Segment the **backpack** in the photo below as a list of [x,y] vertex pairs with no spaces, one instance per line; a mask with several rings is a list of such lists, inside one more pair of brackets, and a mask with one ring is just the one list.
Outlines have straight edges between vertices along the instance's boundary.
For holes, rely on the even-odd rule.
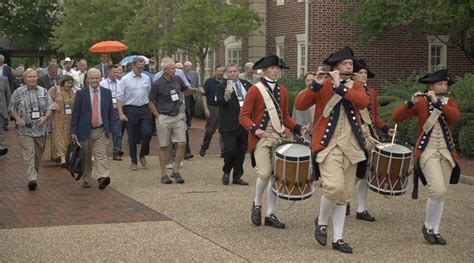
[[73,178],[77,181],[82,177],[83,173],[84,166],[84,162],[82,159],[83,154],[82,153],[83,151],[81,146],[77,141],[73,141],[68,147],[67,149],[66,160],[66,168],[70,173]]

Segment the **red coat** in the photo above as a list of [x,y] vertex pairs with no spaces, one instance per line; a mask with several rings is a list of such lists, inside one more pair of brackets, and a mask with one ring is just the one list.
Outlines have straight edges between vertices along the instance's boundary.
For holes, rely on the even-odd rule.
[[389,129],[388,125],[386,125],[385,121],[379,118],[378,104],[377,95],[375,88],[368,87],[367,92],[368,96],[369,94],[370,100],[370,104],[368,107],[371,114],[372,120],[374,124],[375,127],[385,133],[387,133]]
[[[355,81],[351,89],[345,89],[340,87],[336,89],[333,89],[333,83],[329,80],[325,80],[322,86],[314,83],[308,88],[299,93],[295,99],[294,105],[297,110],[304,111],[316,103],[316,108],[313,121],[315,126],[312,135],[312,152],[318,152],[326,147],[327,143],[321,144],[322,140],[328,128],[328,125],[331,120],[331,125],[335,126],[338,119],[332,119],[323,117],[322,114],[325,106],[333,95],[335,91],[341,95],[343,95],[343,100],[349,101],[355,109],[354,113],[356,120],[350,118],[350,122],[356,122],[359,128],[361,123],[360,121],[359,111],[367,107],[369,103],[369,99],[361,83]],[[356,136],[360,142],[362,141],[363,135],[361,131],[357,131]],[[361,148],[365,148],[365,143],[361,143]],[[331,135],[327,138],[327,142],[329,142]]]
[[[244,104],[240,112],[239,121],[242,126],[250,132],[248,142],[248,149],[251,153],[253,151],[257,143],[259,138],[252,133],[258,128],[265,130],[266,127],[260,126],[262,122],[264,116],[265,110],[265,105],[264,100],[258,88],[254,84],[248,91],[247,95],[245,97]],[[280,95],[280,105],[283,125],[288,128],[293,130],[298,124],[293,120],[289,114],[288,107],[288,92],[286,88],[280,85],[275,88],[279,89]]]
[[[400,106],[393,112],[392,117],[393,120],[399,122],[403,121],[412,117],[416,117],[418,121],[418,126],[415,159],[415,172],[426,186],[426,181],[419,167],[419,159],[422,153],[429,141],[429,136],[432,132],[424,133],[423,126],[430,114],[430,105],[425,97],[423,97],[414,105],[410,101]],[[443,105],[440,100],[432,106],[441,110],[444,117],[445,122],[443,121],[441,125],[445,138],[448,149],[451,148],[450,151],[452,156],[456,163],[456,165],[451,175],[450,183],[458,183],[460,174],[459,161],[459,156],[452,140],[452,124],[460,121],[461,115],[456,103],[451,97],[447,104]],[[428,137],[428,139],[423,139],[424,135]]]

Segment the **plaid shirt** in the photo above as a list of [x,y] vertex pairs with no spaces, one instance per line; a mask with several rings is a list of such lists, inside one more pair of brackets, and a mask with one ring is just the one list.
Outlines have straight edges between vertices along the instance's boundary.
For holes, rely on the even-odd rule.
[[53,103],[50,96],[48,92],[45,88],[38,86],[33,89],[28,89],[25,84],[14,91],[13,95],[12,95],[10,104],[8,108],[8,112],[16,112],[25,122],[28,127],[18,128],[17,133],[20,135],[24,135],[34,137],[46,136],[48,131],[48,124],[41,127],[41,128],[37,126],[38,122],[38,119],[32,120],[32,112],[31,114],[33,108],[38,108],[40,112],[40,117],[45,116],[48,110],[52,110],[53,106]]

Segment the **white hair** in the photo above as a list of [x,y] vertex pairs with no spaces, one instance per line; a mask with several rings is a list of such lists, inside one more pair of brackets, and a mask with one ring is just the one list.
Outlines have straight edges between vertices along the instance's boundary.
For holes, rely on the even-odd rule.
[[184,64],[186,66],[192,66],[192,62],[189,61],[185,61]]
[[32,72],[38,73],[37,72],[35,69],[31,68],[27,68],[23,73],[24,78],[26,79],[28,75]]
[[253,68],[254,64],[255,63],[249,62],[248,61],[245,65],[245,69],[252,68]]
[[99,69],[95,68],[91,68],[87,71],[87,75],[89,79],[91,73],[97,73],[99,74],[99,78],[101,77],[101,73]]
[[163,57],[161,61],[161,66],[162,70],[164,70],[170,66],[175,65],[175,62],[169,57]]

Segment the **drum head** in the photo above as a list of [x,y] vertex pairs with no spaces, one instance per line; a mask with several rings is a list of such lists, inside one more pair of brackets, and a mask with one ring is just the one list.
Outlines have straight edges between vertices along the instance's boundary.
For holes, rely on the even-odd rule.
[[375,151],[385,155],[390,155],[396,157],[404,157],[411,156],[412,154],[412,149],[406,146],[400,144],[394,143],[393,145],[390,143],[382,143],[375,145],[374,151],[375,149]]
[[293,159],[296,161],[300,161],[309,160],[309,159],[311,155],[311,151],[310,147],[304,144],[298,143],[286,143],[277,147],[275,151],[277,157],[288,160],[292,160]]

